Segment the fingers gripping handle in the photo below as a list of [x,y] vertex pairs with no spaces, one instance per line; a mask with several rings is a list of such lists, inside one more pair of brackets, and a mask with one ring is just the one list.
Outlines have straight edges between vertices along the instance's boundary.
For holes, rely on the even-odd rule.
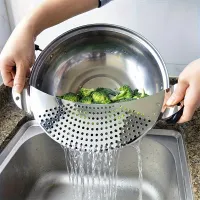
[[178,122],[182,116],[183,115],[184,107],[184,105],[178,112],[174,114],[168,119],[165,121],[169,124],[174,124]]
[[[39,45],[35,44],[34,47],[35,47],[35,51],[42,51],[42,49],[40,49]],[[16,66],[13,66],[13,70],[16,74]]]
[[[30,99],[29,92],[29,87],[27,83],[25,87],[22,92],[23,93],[17,93],[13,87],[12,90],[12,96],[15,103],[19,108],[24,110],[25,111],[30,114],[32,114],[31,109],[30,102],[29,97]],[[38,45],[36,43],[35,46],[35,51],[42,51]],[[16,74],[16,66],[14,66],[13,69]],[[28,81],[27,82],[28,84]]]
[[179,103],[176,105],[170,107],[166,105],[166,103],[175,90],[177,86],[177,84],[173,85],[170,89],[167,89],[165,94],[163,107],[162,114],[162,120],[164,120],[169,124],[173,124],[177,123],[183,114],[184,108],[184,104],[183,100]]

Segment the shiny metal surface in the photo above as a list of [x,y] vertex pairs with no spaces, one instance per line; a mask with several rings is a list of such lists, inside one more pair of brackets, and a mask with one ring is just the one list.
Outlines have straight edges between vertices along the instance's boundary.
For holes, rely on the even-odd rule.
[[[123,28],[110,25],[91,25],[78,28],[62,35],[54,40],[41,54],[34,65],[30,80],[30,103],[18,107],[30,108],[35,117],[47,134],[59,143],[68,147],[72,148],[88,150],[102,150],[124,146],[136,140],[152,128],[160,115],[164,96],[163,90],[169,88],[169,81],[166,69],[161,57],[152,45],[144,38],[136,33]],[[86,105],[63,101],[56,101],[54,96],[63,94],[67,92],[78,92],[80,87],[94,88],[98,87],[115,88],[127,83],[132,88],[144,89],[150,95],[155,94],[155,95],[139,101],[108,105]],[[22,103],[23,95],[18,97],[13,93],[14,99],[19,105],[19,98]]]
[[23,90],[21,94],[17,93],[13,87],[12,90],[12,96],[15,103],[19,108],[24,110],[25,111],[30,114],[32,114],[30,102],[30,87],[26,86]]
[[181,109],[184,105],[184,100],[182,100],[179,104],[175,106],[169,107],[166,106],[166,103],[175,90],[177,86],[177,84],[174,85],[170,87],[171,88],[165,90],[163,103],[162,107],[161,114],[159,117],[159,120],[166,120],[168,119],[173,115],[181,110]]
[[[57,199],[61,200],[72,199],[72,195],[73,187],[68,180],[68,175],[66,171],[64,155],[63,149],[46,135],[40,127],[34,121],[25,124],[0,155],[0,200],[7,200],[53,200]],[[143,166],[143,181],[142,185],[143,191],[143,200],[193,200],[190,180],[182,137],[178,132],[163,130],[151,130],[147,136],[143,138],[141,150]],[[131,147],[126,147],[121,150],[118,167],[119,171],[117,181],[118,188],[117,199],[131,200],[138,198],[138,191],[139,183],[138,179],[137,156],[136,151]]]
[[[174,87],[162,91],[148,97],[137,100],[106,105],[95,104],[91,105],[76,103],[59,99],[56,97],[47,94],[31,86],[30,89],[31,98],[27,99],[31,110],[35,118],[47,134],[54,140],[60,144],[67,147],[67,148],[88,151],[99,151],[124,147],[129,144],[137,141],[147,133],[155,124],[160,117],[167,119],[179,110],[178,106],[170,108],[166,108],[165,103],[169,98]],[[22,99],[23,95],[15,94],[13,93],[16,104],[23,102]],[[167,114],[164,113],[167,109]],[[24,107],[22,104],[20,108]]]
[[77,92],[80,87],[96,88],[97,87],[107,87],[113,89],[123,84],[128,84],[133,88],[144,89],[149,94],[153,94],[169,87],[169,80],[165,65],[161,57],[154,47],[145,38],[138,34],[122,27],[112,25],[100,24],[96,24],[94,25],[83,26],[65,33],[58,37],[45,48],[36,61],[33,67],[30,80],[30,85],[48,94],[55,95],[61,95],[68,92]]

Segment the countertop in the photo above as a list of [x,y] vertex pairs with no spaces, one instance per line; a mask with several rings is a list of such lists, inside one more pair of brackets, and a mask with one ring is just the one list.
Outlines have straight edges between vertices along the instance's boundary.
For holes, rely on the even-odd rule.
[[[171,129],[176,130],[182,133],[185,141],[187,151],[188,163],[192,180],[194,194],[195,200],[200,200],[200,133],[199,135],[200,129],[200,109],[198,109],[195,114],[191,121],[182,125],[168,125],[162,122],[158,123],[155,128],[166,129]],[[4,86],[0,86],[0,97],[1,95],[0,102],[0,153],[12,138],[21,125],[28,121],[32,119],[32,117],[27,115],[26,113],[16,107],[15,103],[12,100],[11,94],[11,90]]]

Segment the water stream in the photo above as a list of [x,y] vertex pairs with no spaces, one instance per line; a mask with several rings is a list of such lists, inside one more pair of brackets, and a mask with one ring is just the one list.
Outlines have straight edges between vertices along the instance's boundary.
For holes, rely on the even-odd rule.
[[143,140],[140,140],[140,141],[134,144],[133,146],[136,150],[138,159],[138,166],[139,178],[138,176],[139,182],[139,196],[138,200],[143,200],[142,186],[143,180],[142,165],[141,149],[141,141]]
[[85,152],[72,150],[64,148],[66,162],[67,168],[69,175],[69,180],[71,184],[72,182],[74,192],[73,196],[73,200],[95,200],[93,199],[102,200],[115,200],[117,195],[117,165],[119,154],[119,150],[111,150],[107,152],[91,152],[87,153]]
[[[116,200],[117,196],[117,178],[118,170],[119,150],[110,150],[106,152],[87,152],[72,150],[64,148],[66,164],[69,176],[69,180],[73,187],[73,200]],[[136,150],[138,158],[138,166],[139,175],[138,177],[139,183],[138,192],[139,190],[138,200],[143,200],[142,186],[143,180],[142,168],[141,149],[141,141],[133,145],[135,151]]]

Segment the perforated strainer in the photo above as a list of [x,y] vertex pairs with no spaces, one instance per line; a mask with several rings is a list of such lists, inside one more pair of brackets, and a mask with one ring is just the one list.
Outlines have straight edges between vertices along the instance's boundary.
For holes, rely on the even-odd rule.
[[[95,104],[88,105],[79,103],[75,103],[68,101],[59,99],[56,97],[46,94],[31,86],[30,89],[31,96],[28,100],[35,119],[39,122],[41,126],[48,135],[57,142],[66,147],[80,150],[91,151],[101,151],[116,148],[120,148],[139,139],[146,134],[163,115],[164,110],[166,115],[166,110],[163,105],[164,99],[169,94],[170,90],[166,93],[162,91],[154,95],[139,100],[135,100],[128,102],[117,103],[105,105]],[[176,106],[170,109],[172,113],[168,113],[168,117],[178,111],[181,107]],[[21,96],[16,94],[13,94],[16,103],[20,106]]]
[[[93,25],[83,26],[65,33],[57,38],[44,49],[36,61],[33,67],[28,85],[21,95],[13,93],[14,100],[18,106],[33,114],[35,118],[47,134],[57,142],[70,148],[95,151],[121,147],[137,140],[146,134],[162,116],[167,117],[179,110],[174,108],[166,110],[163,106],[166,98],[165,94],[169,94],[171,90],[166,90],[169,86],[169,80],[165,65],[161,57],[154,47],[142,36],[134,32],[121,27],[111,25],[99,24]],[[66,93],[71,92],[77,93],[80,87],[91,88],[103,87],[113,89],[118,88],[124,84],[129,85],[132,89],[139,88],[143,88],[150,96],[140,100],[117,104],[101,105],[85,105],[57,99],[55,96],[60,96]]]

